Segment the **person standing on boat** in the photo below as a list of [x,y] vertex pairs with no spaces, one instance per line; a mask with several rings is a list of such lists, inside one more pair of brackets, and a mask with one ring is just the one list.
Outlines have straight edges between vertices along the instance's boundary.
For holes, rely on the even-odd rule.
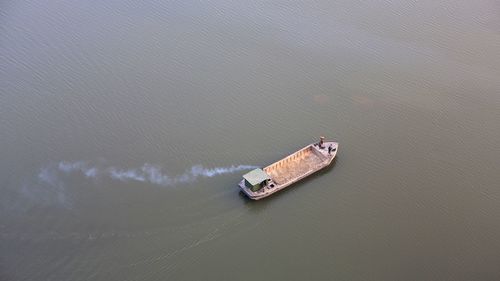
[[331,144],[328,148],[328,154],[331,155],[332,148]]

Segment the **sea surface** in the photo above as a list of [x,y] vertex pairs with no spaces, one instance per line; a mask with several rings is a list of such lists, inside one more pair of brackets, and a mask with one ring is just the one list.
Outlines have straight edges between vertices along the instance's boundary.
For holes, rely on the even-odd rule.
[[[500,2],[491,0],[337,1],[89,1],[5,0],[0,3],[0,280],[140,280],[463,280],[500,281]],[[236,186],[242,175],[256,166],[266,166],[323,136],[341,143],[333,166],[269,198],[256,202],[245,199]]]

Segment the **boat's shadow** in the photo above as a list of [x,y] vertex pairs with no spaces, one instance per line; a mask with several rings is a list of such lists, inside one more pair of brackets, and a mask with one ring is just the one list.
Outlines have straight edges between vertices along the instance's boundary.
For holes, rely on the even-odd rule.
[[300,180],[292,185],[282,190],[262,199],[258,200],[253,200],[247,197],[244,192],[240,190],[238,194],[245,204],[261,205],[261,206],[266,204],[278,196],[283,195],[299,188],[306,183],[315,179],[323,176],[328,173],[333,169],[336,164],[337,160],[340,156],[336,156],[330,165],[320,170],[305,178]]

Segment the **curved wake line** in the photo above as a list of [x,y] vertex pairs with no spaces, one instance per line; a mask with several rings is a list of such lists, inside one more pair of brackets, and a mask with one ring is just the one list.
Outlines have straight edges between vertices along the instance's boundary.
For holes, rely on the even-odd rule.
[[183,173],[178,175],[170,175],[164,172],[161,166],[146,163],[139,168],[125,169],[112,166],[103,168],[91,165],[87,162],[81,161],[72,162],[66,161],[61,161],[54,167],[41,169],[38,178],[41,181],[53,185],[59,182],[58,174],[75,174],[79,173],[83,175],[87,178],[95,179],[100,178],[108,178],[125,182],[130,181],[142,182],[164,186],[172,186],[179,184],[195,182],[199,178],[210,178],[220,175],[258,168],[258,166],[248,165],[235,165],[224,167],[205,168],[203,165],[196,165],[187,170]]

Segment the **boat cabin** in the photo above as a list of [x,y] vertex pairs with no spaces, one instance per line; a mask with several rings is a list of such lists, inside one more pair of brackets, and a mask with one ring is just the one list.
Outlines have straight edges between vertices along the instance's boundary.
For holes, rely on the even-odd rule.
[[271,179],[269,175],[261,169],[259,168],[258,168],[251,171],[244,175],[243,175],[245,186],[255,192],[265,186],[267,182]]

